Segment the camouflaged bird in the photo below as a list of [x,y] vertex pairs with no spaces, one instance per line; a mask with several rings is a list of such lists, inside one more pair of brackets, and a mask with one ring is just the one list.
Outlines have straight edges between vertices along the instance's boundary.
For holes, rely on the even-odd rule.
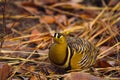
[[55,33],[53,39],[54,39],[54,43],[51,46],[49,50],[49,58],[52,64],[53,64],[61,68],[63,68],[68,70],[79,69],[83,69],[91,67],[95,62],[97,57],[98,51],[98,49],[92,44],[86,40],[81,38],[73,37],[65,37],[63,34],[59,33]]

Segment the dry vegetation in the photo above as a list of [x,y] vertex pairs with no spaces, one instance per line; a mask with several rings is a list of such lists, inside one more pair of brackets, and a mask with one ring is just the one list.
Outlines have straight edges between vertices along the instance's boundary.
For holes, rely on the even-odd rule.
[[[10,69],[9,75],[7,79],[24,80],[47,80],[48,78],[52,80],[55,79],[55,80],[63,78],[66,80],[91,80],[89,79],[100,80],[106,79],[113,80],[119,80],[120,78],[120,4],[119,0],[98,0],[102,2],[100,4],[96,1],[92,0],[92,2],[89,1],[73,2],[78,0],[72,0],[68,2],[67,0],[22,0],[24,1],[18,0],[1,0],[0,3],[1,7],[0,14],[0,30],[1,30],[0,34],[1,48],[0,57],[0,61],[3,62],[7,63],[10,67]],[[97,59],[96,65],[95,65],[93,70],[87,70],[80,72],[74,72],[64,73],[60,71],[56,71],[54,67],[51,67],[51,65],[48,59],[48,51],[50,46],[52,42],[52,37],[55,32],[60,32],[66,35],[76,36],[84,38],[95,44],[99,49],[100,50]],[[1,67],[3,63],[1,63],[0,65]],[[78,77],[75,79],[76,75]],[[0,71],[0,75],[2,75],[1,73]],[[89,76],[90,78],[86,77]],[[91,74],[86,74],[89,73]]]

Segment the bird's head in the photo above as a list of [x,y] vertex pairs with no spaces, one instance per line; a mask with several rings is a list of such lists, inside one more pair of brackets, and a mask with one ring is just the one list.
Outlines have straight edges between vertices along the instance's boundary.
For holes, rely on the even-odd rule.
[[65,43],[66,43],[66,39],[64,35],[60,33],[55,33],[53,39],[54,37],[54,40],[55,42],[60,44]]

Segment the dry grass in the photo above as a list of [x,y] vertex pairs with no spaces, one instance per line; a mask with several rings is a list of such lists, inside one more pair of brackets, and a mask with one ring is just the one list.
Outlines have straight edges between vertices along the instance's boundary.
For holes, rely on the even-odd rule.
[[[100,52],[98,56],[98,59],[103,59],[106,57],[108,57],[113,58],[113,62],[115,63],[120,62],[120,43],[118,38],[120,38],[120,32],[119,28],[120,26],[117,26],[117,22],[118,23],[120,24],[120,2],[115,6],[113,7],[109,7],[107,6],[103,8],[89,7],[82,7],[83,10],[90,9],[90,10],[94,10],[99,13],[97,15],[95,18],[89,19],[86,21],[84,21],[83,19],[82,24],[75,25],[77,24],[70,24],[66,26],[65,27],[64,29],[60,29],[60,27],[58,27],[59,31],[60,32],[67,35],[71,34],[71,33],[78,36],[86,39],[93,43],[98,47],[101,49],[102,47],[106,47],[108,48],[101,52]],[[10,62],[8,61],[8,65],[9,64],[12,66],[17,66],[12,73],[9,78],[9,79],[12,78],[19,69],[28,62],[32,62],[34,63],[41,64],[43,63],[48,65],[48,63],[43,61],[47,58],[47,52],[44,53],[44,51],[39,53],[35,53],[40,49],[48,49],[48,45],[50,45],[52,41],[51,42],[52,38],[51,36],[58,30],[53,30],[49,24],[45,22],[43,23],[47,26],[45,27],[43,27],[42,24],[40,24],[30,28],[24,29],[24,31],[20,31],[16,29],[13,26],[12,30],[14,33],[15,34],[19,34],[19,36],[18,37],[14,37],[8,38],[9,37],[8,34],[5,38],[4,43],[9,42],[13,42],[13,43],[5,45],[3,44],[1,51],[1,53],[4,53],[4,55],[11,53],[18,53],[22,55],[23,54],[28,54],[27,58],[21,57],[4,56],[0,56],[0,60],[9,60],[13,60]],[[57,4],[59,5],[46,6],[42,6],[45,7],[47,9],[58,12],[63,14],[77,17],[81,17],[81,16],[65,11],[60,10],[55,8],[57,6],[64,5],[66,4]],[[107,68],[95,68],[98,72],[101,71],[113,71],[113,70],[120,73],[120,64],[116,64],[111,67]],[[32,35],[30,34],[25,35],[27,34],[24,33],[31,33],[32,30],[40,27],[41,27],[45,28],[47,31]],[[23,51],[22,49],[27,47],[30,44],[35,42],[39,42],[41,44],[39,44],[35,47],[31,49],[33,51]],[[8,17],[15,19],[20,18],[37,19],[42,18],[38,16],[29,16],[25,17],[20,15],[16,16],[14,16]],[[36,60],[31,58],[34,54],[38,54],[40,55],[39,60],[41,61],[36,61]],[[112,74],[112,73],[108,75],[103,75],[106,77],[110,79],[114,79],[115,74]],[[39,38],[37,39],[31,40],[27,39],[33,36],[39,36]],[[118,57],[111,56],[109,55],[113,54]],[[112,60],[106,59],[107,61],[111,61]],[[114,12],[116,11],[117,13]],[[20,65],[15,65],[18,64]],[[1,19],[1,15],[0,17]]]

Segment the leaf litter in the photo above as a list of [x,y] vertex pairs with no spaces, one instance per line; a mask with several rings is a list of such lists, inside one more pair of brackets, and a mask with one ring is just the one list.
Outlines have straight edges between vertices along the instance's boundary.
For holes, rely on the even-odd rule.
[[[58,80],[62,79],[69,80],[104,80],[110,79],[111,80],[116,80],[120,79],[120,8],[120,4],[119,0],[113,1],[115,0],[111,0],[107,2],[105,1],[107,0],[98,0],[102,2],[100,3],[96,1],[92,0],[92,2],[80,0],[82,1],[78,2],[77,1],[73,3],[73,0],[69,1],[64,0],[60,0],[60,3],[58,0],[54,0],[48,1],[50,0],[41,1],[37,0],[29,1],[25,0],[23,1],[19,0],[13,1],[15,0],[6,1],[8,0],[1,0],[0,2],[1,8],[6,9],[3,6],[7,7],[7,10],[0,10],[0,25],[3,27],[0,29],[5,31],[0,33],[0,34],[4,33],[1,38],[0,36],[1,42],[1,46],[2,44],[0,55],[0,61],[3,62],[7,63],[10,67],[10,72],[8,68],[9,76],[7,72],[6,75],[0,78],[1,80],[5,80],[2,78],[10,79],[15,80],[13,79],[36,80],[46,80],[50,79],[53,80],[57,79]],[[58,68],[52,65],[51,64],[48,58],[48,51],[50,46],[53,41],[52,42],[52,37],[55,32],[59,32],[63,33],[68,36],[70,35],[72,36],[76,36],[84,38],[95,44],[100,49],[99,54],[97,58],[96,65],[95,63],[94,68],[81,71],[71,71],[66,73],[65,71]],[[9,29],[12,32],[8,32]],[[2,17],[4,14],[4,18]],[[2,75],[1,72],[0,75]]]

